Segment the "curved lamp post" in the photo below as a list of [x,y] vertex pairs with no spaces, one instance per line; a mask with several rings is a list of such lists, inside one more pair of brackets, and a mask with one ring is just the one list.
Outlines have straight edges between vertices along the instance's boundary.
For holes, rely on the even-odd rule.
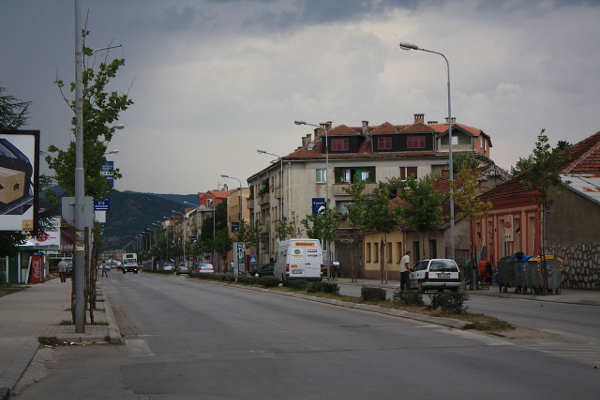
[[[453,182],[453,162],[452,139],[452,129],[451,106],[450,73],[450,69],[448,60],[444,54],[434,51],[421,48],[414,44],[406,42],[400,42],[400,48],[407,51],[414,50],[418,50],[434,54],[440,55],[445,61],[447,69],[447,92],[448,114],[448,118],[447,125],[448,123],[449,159],[449,180]],[[455,241],[454,230],[455,232],[454,209],[453,190],[450,186],[450,215],[451,257],[454,261],[455,257]]]
[[239,222],[241,225],[242,219],[242,187],[241,180],[237,178],[230,176],[222,174],[221,173],[221,177],[225,178],[234,179],[238,181],[239,183],[239,192],[238,190],[239,198]]

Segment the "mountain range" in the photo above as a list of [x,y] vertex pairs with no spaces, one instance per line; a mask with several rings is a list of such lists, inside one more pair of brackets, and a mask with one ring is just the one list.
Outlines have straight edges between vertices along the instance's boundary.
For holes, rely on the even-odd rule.
[[[154,229],[160,229],[152,223],[158,224],[173,215],[173,210],[183,212],[186,207],[192,207],[184,202],[197,204],[198,194],[188,194],[184,195],[174,194],[145,193],[130,191],[117,192],[109,198],[109,209],[106,213],[106,221],[103,232],[105,239],[104,250],[116,250],[124,248],[130,241],[138,237],[145,228]],[[64,189],[56,186],[51,188],[59,198],[66,195]],[[43,194],[40,203],[44,208]]]

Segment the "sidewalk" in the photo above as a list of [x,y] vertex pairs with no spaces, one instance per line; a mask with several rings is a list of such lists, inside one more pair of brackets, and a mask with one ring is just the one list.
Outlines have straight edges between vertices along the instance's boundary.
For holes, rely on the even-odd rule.
[[[75,333],[75,325],[60,325],[61,321],[68,321],[72,320],[70,309],[71,287],[71,279],[63,283],[57,278],[38,284],[32,284],[30,288],[0,298],[0,399],[5,399],[9,388],[13,387],[27,367],[39,347],[38,337],[54,337],[69,343],[96,342],[120,343],[120,335],[116,326],[106,291],[101,280],[97,281],[98,295],[98,300],[105,300],[97,303],[97,307],[106,311],[94,311],[95,323],[108,323],[108,325],[85,325],[85,333]],[[86,317],[89,321],[89,312]]]

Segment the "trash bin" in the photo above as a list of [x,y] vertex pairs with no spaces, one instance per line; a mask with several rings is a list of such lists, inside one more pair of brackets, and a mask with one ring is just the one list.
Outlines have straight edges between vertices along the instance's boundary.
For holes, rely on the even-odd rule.
[[506,293],[508,288],[516,286],[515,281],[515,271],[514,267],[515,255],[501,257],[497,262],[497,281],[500,293],[501,291]]
[[525,294],[527,291],[527,262],[532,256],[519,255],[515,259],[513,264],[515,277],[515,293],[521,293]]
[[[540,256],[530,258],[527,262],[527,273],[529,281],[527,287],[537,294],[541,294],[543,287],[542,264],[542,260]],[[560,293],[562,259],[551,255],[545,255],[546,263],[546,269],[548,273],[548,290],[553,291],[558,294]]]

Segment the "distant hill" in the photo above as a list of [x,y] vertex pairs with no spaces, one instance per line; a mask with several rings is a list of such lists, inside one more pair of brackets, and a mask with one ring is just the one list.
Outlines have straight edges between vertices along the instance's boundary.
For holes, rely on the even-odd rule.
[[[146,228],[159,228],[151,224],[166,220],[164,216],[169,217],[173,214],[172,210],[184,212],[182,205],[184,200],[194,204],[196,203],[197,195],[186,195],[192,196],[191,201],[182,195],[158,195],[147,193],[142,193],[126,191],[124,192],[118,192],[114,195],[110,197],[110,209],[107,213],[106,221],[104,230],[105,244],[104,250],[114,250],[122,248],[135,238]],[[165,197],[181,198],[181,202],[171,200]]]
[[198,194],[187,194],[183,195],[179,194],[167,194],[151,193],[147,193],[131,191],[127,190],[122,193],[145,194],[155,196],[182,204],[186,201],[193,204],[197,204],[198,200]]

